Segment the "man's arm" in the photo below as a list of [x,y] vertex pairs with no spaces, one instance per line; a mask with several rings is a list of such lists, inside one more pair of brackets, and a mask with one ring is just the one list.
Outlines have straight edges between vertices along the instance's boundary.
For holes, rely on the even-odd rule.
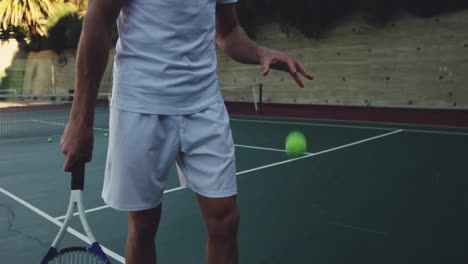
[[66,157],[64,167],[65,171],[70,171],[75,162],[79,159],[83,159],[88,163],[92,157],[93,131],[95,108],[95,104],[100,83],[107,64],[111,42],[111,31],[122,6],[127,0],[89,0],[87,12],[84,18],[82,31],[78,47],[76,67],[75,95],[70,115],[70,120],[65,130],[61,140],[62,150]]
[[299,77],[298,72],[308,79],[312,80],[313,78],[305,69],[302,63],[281,52],[264,47],[259,45],[250,39],[240,25],[238,20],[236,8],[235,4],[227,4],[216,6],[216,43],[227,55],[238,62],[250,64],[261,64],[262,68],[262,72],[265,77],[268,73],[270,68],[287,72],[293,77],[300,87],[304,87],[302,80]]

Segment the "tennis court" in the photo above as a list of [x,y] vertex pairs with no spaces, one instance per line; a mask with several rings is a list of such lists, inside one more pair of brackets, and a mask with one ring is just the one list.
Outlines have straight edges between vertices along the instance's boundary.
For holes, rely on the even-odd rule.
[[[468,259],[468,211],[468,167],[465,162],[468,155],[468,129],[343,121],[235,116],[230,116],[236,148],[241,221],[239,233],[240,263],[466,263]],[[62,171],[64,158],[60,151],[59,139],[68,115],[67,109],[55,104],[37,109],[29,106],[28,111],[0,111],[2,125],[0,143],[0,256],[2,263],[38,263],[50,245],[61,223],[69,198],[69,175]],[[158,233],[157,244],[159,263],[204,263],[205,232],[198,206],[191,191],[180,187],[175,166],[169,178],[163,204],[163,216]],[[105,136],[107,109],[98,107],[95,135],[94,159],[86,168],[85,201],[89,220],[96,236],[105,248],[113,263],[123,263],[127,223],[125,214],[105,207],[100,197],[108,140]],[[283,151],[285,135],[294,130],[301,130],[308,138],[308,153],[298,158],[288,159]],[[87,244],[77,217],[63,244]]]

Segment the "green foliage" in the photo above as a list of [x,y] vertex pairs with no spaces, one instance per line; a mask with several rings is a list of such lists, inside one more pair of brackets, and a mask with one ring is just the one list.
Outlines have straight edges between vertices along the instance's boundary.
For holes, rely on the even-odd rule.
[[[76,48],[81,31],[83,16],[87,6],[87,0],[0,0],[0,7],[0,39],[5,40],[14,38],[23,43],[23,47],[29,50],[35,50],[52,49],[59,53],[67,48]],[[25,38],[28,39],[26,44]]]
[[81,31],[83,18],[79,13],[79,9],[74,5],[70,3],[61,3],[54,7],[49,14],[49,17],[42,22],[41,27],[46,33],[47,38],[50,48],[56,52],[59,53],[68,48],[76,48],[78,43]]
[[[72,1],[79,5],[77,6],[70,2],[58,4],[51,11],[48,18],[43,21],[42,28],[46,32],[48,47],[60,54],[64,49],[72,49],[77,47],[81,33],[84,15],[87,1]],[[115,44],[118,38],[117,28],[115,24],[112,31],[112,42]]]
[[88,0],[66,0],[64,1],[72,4],[75,5],[78,9],[80,13],[81,14],[85,13],[84,12],[87,8]]
[[5,30],[12,26],[17,27],[24,26],[28,27],[31,34],[41,34],[39,27],[39,22],[43,17],[47,17],[51,9],[58,0],[0,0],[0,14],[1,28]]

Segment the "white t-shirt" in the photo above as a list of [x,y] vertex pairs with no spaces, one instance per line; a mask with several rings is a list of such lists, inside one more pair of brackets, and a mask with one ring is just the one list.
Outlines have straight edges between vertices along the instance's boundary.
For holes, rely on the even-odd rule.
[[112,106],[123,110],[142,113],[168,115],[181,115],[199,112],[221,98],[216,70],[217,62],[215,50],[215,10],[216,4],[225,4],[238,2],[236,0],[130,0],[128,4],[123,7],[118,18],[117,23],[119,34],[114,62],[114,73]]

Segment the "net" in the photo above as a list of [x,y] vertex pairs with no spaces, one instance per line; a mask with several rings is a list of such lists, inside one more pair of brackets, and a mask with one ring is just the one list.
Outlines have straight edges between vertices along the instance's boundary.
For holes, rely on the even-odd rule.
[[14,95],[12,96],[17,97],[17,93],[16,89],[8,89],[4,90],[0,90],[0,95]]
[[234,102],[251,103],[257,112],[262,112],[263,105],[262,98],[263,92],[263,88],[262,84],[253,85],[238,87],[233,86],[233,87],[226,86],[221,88],[221,92],[225,101],[230,102]]
[[[62,134],[65,127],[68,121],[73,98],[73,94],[67,95],[0,95],[0,139],[9,139],[54,136]],[[95,121],[95,129],[104,131],[108,129],[110,94],[99,94],[96,106]]]
[[[12,139],[42,137],[51,137],[63,134],[64,129],[69,120],[69,116],[74,94],[65,94],[25,95],[12,93],[5,95],[0,94],[0,139]],[[252,85],[254,86],[234,87],[224,87],[220,90],[226,102],[239,102],[251,104],[255,111],[262,112],[262,85]],[[94,130],[99,131],[107,131],[109,127],[109,105],[111,93],[100,93],[98,97],[95,114]]]

